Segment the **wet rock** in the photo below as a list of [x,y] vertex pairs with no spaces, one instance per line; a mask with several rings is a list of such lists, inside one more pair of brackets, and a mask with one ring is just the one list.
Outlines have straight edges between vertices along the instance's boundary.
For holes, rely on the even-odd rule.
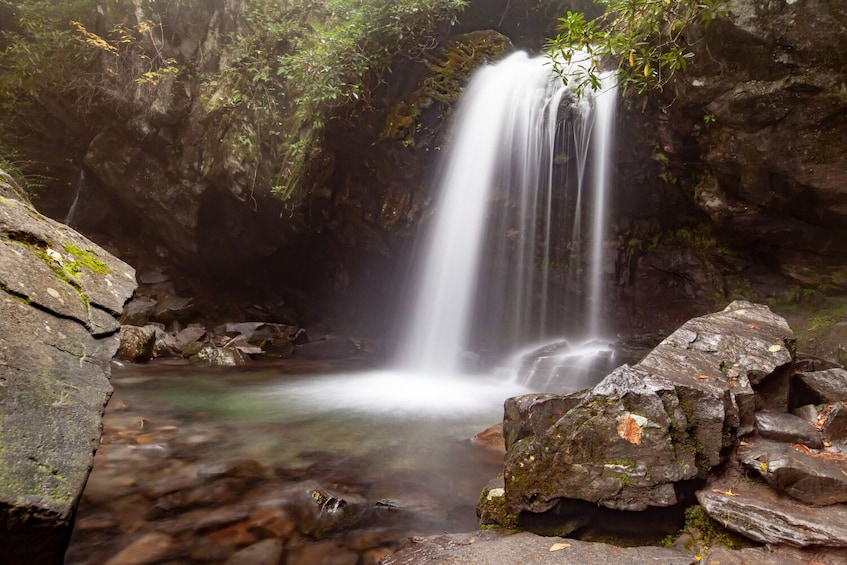
[[773,440],[790,443],[798,443],[814,449],[822,448],[822,440],[820,430],[809,421],[795,415],[787,413],[776,413],[756,412],[755,417],[756,429],[760,437]]
[[507,399],[504,404],[504,411],[503,432],[506,449],[510,448],[514,443],[523,438],[543,433],[547,429],[572,408],[585,398],[586,391],[569,394],[564,396],[544,393],[519,396]]
[[235,546],[207,537],[195,538],[189,550],[189,555],[194,561],[220,563],[230,558],[236,551]]
[[840,367],[826,370],[806,373],[797,373],[793,387],[793,404],[797,406],[808,404],[815,404],[832,403],[840,401],[847,401],[847,370]]
[[827,408],[823,421],[822,432],[824,437],[829,441],[840,445],[842,449],[847,441],[847,406],[841,402],[837,402]]
[[517,516],[508,512],[506,504],[504,479],[501,476],[491,480],[483,489],[481,493],[476,507],[480,525],[484,526],[491,525],[497,525],[509,528],[513,527],[517,525]]
[[526,532],[512,534],[487,531],[465,534],[455,534],[413,539],[411,545],[384,559],[383,565],[413,565],[421,563],[437,563],[445,565],[453,565],[473,563],[485,563],[489,565],[511,565],[529,562],[541,564],[632,563],[660,563],[664,565],[694,565],[695,559],[688,553],[675,549],[645,546],[624,548],[601,543],[594,543],[558,537],[544,537]]
[[285,565],[297,565],[307,563],[319,563],[331,565],[357,565],[359,558],[358,554],[332,541],[322,541],[313,543],[307,543],[300,545],[288,546],[286,553]]
[[120,333],[120,346],[116,355],[118,359],[131,362],[145,362],[152,359],[156,336],[156,328],[152,326],[136,327],[138,326],[121,326]]
[[172,357],[178,355],[180,350],[174,337],[163,329],[156,327],[155,330],[155,337],[153,349],[153,357],[159,358]]
[[847,561],[843,558],[836,557],[837,550],[803,550],[782,546],[767,546],[760,548],[746,548],[739,550],[734,550],[719,545],[709,548],[699,563],[719,565],[809,565],[815,563],[830,565],[844,565]]
[[178,332],[175,336],[176,347],[180,351],[185,351],[190,344],[198,343],[206,334],[205,328],[198,326],[188,326]]
[[362,499],[353,494],[347,493],[343,494],[315,485],[300,485],[295,487],[292,499],[294,513],[298,518],[298,526],[303,533],[317,538],[321,538],[333,533],[351,528],[358,524],[365,515],[366,505]]
[[233,550],[251,545],[259,541],[258,535],[249,530],[248,524],[241,522],[213,532],[207,535],[206,538],[214,543],[223,545],[232,548]]
[[112,392],[109,376],[111,360],[119,345],[117,317],[136,287],[134,270],[70,228],[40,215],[24,201],[13,199],[14,189],[6,180],[0,182],[0,202],[0,387],[0,555],[7,562],[60,563],[65,552],[76,507],[89,474],[101,433],[103,409]]
[[283,544],[282,540],[275,538],[269,538],[249,546],[236,552],[225,563],[225,565],[263,565],[279,563],[283,552]]
[[155,507],[166,511],[189,508],[195,506],[205,506],[215,504],[225,504],[235,501],[246,488],[247,484],[243,479],[229,478],[224,478],[183,491],[174,492],[160,497],[156,502]]
[[152,317],[156,302],[153,298],[140,296],[136,296],[124,307],[121,319],[121,324],[132,326],[144,326],[149,323]]
[[193,298],[188,298],[176,296],[167,296],[157,302],[153,312],[154,319],[160,322],[167,324],[176,321],[187,321],[193,313],[195,307]]
[[672,405],[669,415],[663,399],[673,399],[673,385],[636,368],[624,366],[617,369],[592,390],[580,404],[570,410],[541,435],[517,441],[507,452],[504,473],[508,509],[515,514],[523,510],[542,512],[550,510],[560,498],[581,499],[614,509],[643,510],[650,506],[669,506],[678,502],[672,483],[697,477],[694,445],[671,440],[671,428],[685,432],[689,427],[678,401],[668,400]]
[[172,536],[160,533],[151,533],[141,537],[127,546],[112,558],[107,561],[105,565],[143,565],[160,562],[179,553],[181,549]]
[[225,348],[217,347],[211,344],[207,344],[201,348],[199,352],[191,358],[194,363],[218,366],[233,366],[244,365],[247,361],[243,354],[235,348]]
[[761,543],[803,547],[810,546],[847,547],[847,507],[841,504],[822,507],[807,505],[793,499],[780,495],[766,485],[751,481],[735,480],[726,480],[710,484],[708,489],[697,491],[697,499],[710,517],[729,529]]
[[847,502],[847,457],[825,451],[819,451],[771,441],[755,441],[742,448],[738,454],[744,465],[764,478],[771,487],[796,499],[811,505],[826,505]]
[[797,416],[806,421],[813,424],[817,422],[818,412],[815,406],[810,404],[808,404],[803,406],[796,408],[790,412],[794,415]]
[[471,442],[496,452],[505,454],[506,450],[503,434],[503,424],[499,423],[477,434],[471,438]]
[[269,536],[285,539],[296,529],[297,525],[291,513],[284,508],[276,506],[270,506],[258,509],[249,516],[249,529],[262,537]]
[[296,347],[296,354],[299,358],[314,360],[341,359],[356,356],[359,352],[359,348],[355,342],[345,337],[331,337],[324,340],[304,344]]
[[229,460],[200,467],[197,472],[199,477],[204,478],[216,478],[227,477],[251,480],[256,480],[261,479],[264,475],[264,469],[261,464],[251,459],[238,459],[236,460]]
[[[753,384],[766,388],[773,382],[787,382],[792,361],[793,334],[785,321],[766,307],[745,302],[734,302],[723,311],[690,320],[662,342],[635,367],[621,366],[570,407],[558,406],[549,396],[540,396],[537,420],[520,420],[520,414],[535,415],[534,409],[520,407],[521,400],[514,403],[504,423],[507,447],[504,470],[508,514],[548,512],[562,499],[577,499],[620,510],[642,510],[652,506],[670,506],[677,503],[676,484],[706,475],[709,471],[724,462],[738,434],[752,432],[758,391],[754,393]],[[787,408],[787,388],[781,384],[774,389],[785,390],[783,402]]]

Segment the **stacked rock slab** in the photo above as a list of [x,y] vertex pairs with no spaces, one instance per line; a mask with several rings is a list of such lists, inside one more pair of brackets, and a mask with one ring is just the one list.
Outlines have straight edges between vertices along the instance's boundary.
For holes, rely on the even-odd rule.
[[0,183],[0,555],[5,563],[61,563],[72,526],[74,512],[89,473],[102,428],[102,413],[112,391],[109,381],[109,363],[118,346],[118,315],[135,288],[134,270],[76,232],[39,214],[19,197],[9,183]]
[[787,401],[788,389],[780,384],[792,369],[794,336],[784,319],[772,313],[766,306],[736,301],[720,312],[690,320],[667,338],[635,366],[621,366],[590,391],[579,393],[568,401],[556,401],[540,396],[537,403],[525,397],[507,400],[504,433],[507,443],[504,473],[505,509],[514,516],[524,512],[544,512],[569,499],[585,500],[604,507],[621,510],[639,510],[678,504],[677,488],[686,481],[705,478],[710,471],[727,460],[739,434],[753,431],[755,409]]

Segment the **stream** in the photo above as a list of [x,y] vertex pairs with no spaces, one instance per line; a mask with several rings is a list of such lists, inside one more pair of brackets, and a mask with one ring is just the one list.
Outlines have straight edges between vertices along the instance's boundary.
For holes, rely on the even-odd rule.
[[66,563],[81,565],[135,563],[225,563],[237,550],[274,537],[282,542],[281,563],[373,563],[398,549],[409,537],[477,529],[475,506],[482,487],[502,470],[502,454],[469,441],[473,435],[502,420],[502,402],[507,397],[527,391],[519,385],[483,377],[438,378],[431,375],[366,370],[353,360],[341,363],[290,361],[284,365],[221,369],[157,363],[114,367],[112,381],[115,391],[105,413],[103,437],[79,509]]

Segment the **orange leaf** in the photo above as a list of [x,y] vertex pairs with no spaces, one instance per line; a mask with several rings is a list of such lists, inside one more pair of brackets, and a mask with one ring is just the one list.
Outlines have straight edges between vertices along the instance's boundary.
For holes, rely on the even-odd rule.
[[727,496],[731,497],[735,497],[740,496],[736,493],[732,492],[732,489],[727,490],[713,489],[713,492]]
[[629,442],[636,445],[640,445],[641,441],[642,431],[635,419],[629,415],[625,415],[620,419],[617,430],[619,436]]

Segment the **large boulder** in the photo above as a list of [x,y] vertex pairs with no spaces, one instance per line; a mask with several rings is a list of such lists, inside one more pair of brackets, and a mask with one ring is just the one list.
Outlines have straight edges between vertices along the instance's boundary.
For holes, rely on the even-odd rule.
[[[0,382],[0,555],[9,563],[61,563],[70,533],[75,509],[90,471],[102,428],[101,416],[112,390],[109,380],[109,364],[118,346],[118,315],[135,288],[134,270],[76,232],[39,214],[27,202],[0,195]],[[11,195],[12,190],[3,189],[0,194]]]
[[788,406],[787,382],[792,361],[793,334],[787,323],[764,306],[738,301],[729,305],[724,311],[693,319],[674,332],[637,365],[619,367],[587,394],[564,397],[555,403],[549,395],[537,395],[507,402],[504,434],[508,445],[504,471],[506,508],[512,514],[545,512],[568,500],[576,499],[619,510],[637,510],[678,504],[677,490],[685,481],[705,477],[710,471],[725,462],[738,434],[753,432],[755,407],[781,404],[784,411]]

